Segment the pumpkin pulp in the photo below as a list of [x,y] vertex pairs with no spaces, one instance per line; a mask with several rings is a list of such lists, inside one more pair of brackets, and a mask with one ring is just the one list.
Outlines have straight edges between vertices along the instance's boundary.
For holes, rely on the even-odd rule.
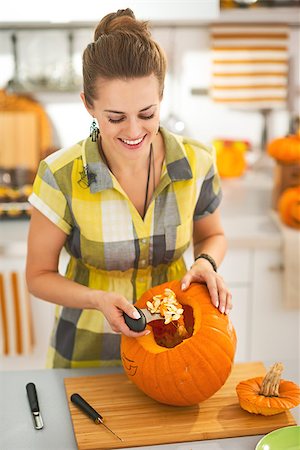
[[166,324],[161,320],[154,320],[148,324],[152,329],[153,336],[155,341],[159,346],[168,348],[172,348],[176,346],[182,342],[186,339],[192,337],[194,330],[194,321],[193,308],[188,305],[182,305],[183,311],[184,311],[182,316],[186,332],[180,332],[180,327],[182,327],[178,321],[171,322]]

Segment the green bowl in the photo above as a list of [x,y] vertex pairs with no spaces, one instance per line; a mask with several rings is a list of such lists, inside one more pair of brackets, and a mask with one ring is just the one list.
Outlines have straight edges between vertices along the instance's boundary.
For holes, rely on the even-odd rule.
[[289,427],[284,427],[271,432],[263,437],[258,443],[255,448],[255,450],[300,450],[300,426],[287,426]]

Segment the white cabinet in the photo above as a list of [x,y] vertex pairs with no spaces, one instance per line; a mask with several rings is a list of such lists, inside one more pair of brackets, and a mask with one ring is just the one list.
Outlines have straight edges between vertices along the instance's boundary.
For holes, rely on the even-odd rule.
[[224,280],[229,287],[232,294],[233,308],[230,313],[230,318],[235,328],[237,336],[237,347],[235,359],[237,362],[249,360],[250,352],[250,325],[249,318],[251,314],[251,293],[252,279],[251,275],[252,263],[252,252],[248,249],[234,249],[229,250],[218,272],[223,276]]
[[[36,298],[28,294],[25,281],[26,241],[14,242],[16,243],[0,244],[0,370],[33,369],[39,369],[45,367],[47,349],[54,318],[54,305]],[[2,232],[4,227],[1,227]]]
[[237,362],[243,361],[266,360],[274,361],[287,360],[298,360],[300,352],[299,330],[300,320],[300,310],[289,310],[284,306],[283,297],[282,254],[281,249],[262,248],[258,246],[254,248],[234,249],[229,250],[220,269],[220,273],[230,287],[233,297],[233,308],[230,316],[237,333],[238,343],[236,357]]
[[230,286],[234,305],[234,307],[230,313],[230,318],[233,324],[236,331],[237,337],[237,346],[235,358],[236,362],[249,360],[248,356],[250,352],[249,338],[250,332],[249,320],[250,294],[249,288],[246,286]]
[[274,250],[265,251],[261,250],[255,250],[253,264],[253,279],[254,279],[251,303],[252,315],[251,328],[250,332],[251,338],[251,357],[260,360],[270,360],[274,361],[287,360],[299,360],[300,350],[300,309],[287,309],[284,304],[283,299],[283,286],[282,257],[281,252]]

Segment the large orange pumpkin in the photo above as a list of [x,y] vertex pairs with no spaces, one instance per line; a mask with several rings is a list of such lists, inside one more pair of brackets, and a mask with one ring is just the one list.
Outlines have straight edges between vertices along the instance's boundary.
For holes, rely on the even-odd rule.
[[153,288],[144,293],[134,306],[145,309],[147,301],[151,301],[153,296],[162,294],[165,288],[171,289],[184,310],[183,316],[188,335],[184,340],[178,336],[174,322],[166,325],[160,319],[149,323],[147,327],[152,331],[148,335],[137,338],[122,336],[121,345],[121,353],[123,366],[127,375],[145,394],[161,403],[180,406],[197,404],[209,398],[222,387],[231,372],[236,346],[236,334],[228,316],[220,313],[211,303],[210,296],[206,285],[194,283],[185,291],[181,290],[180,281],[172,281]]
[[281,195],[278,201],[278,209],[280,217],[283,223],[290,227],[300,230],[300,186],[296,186],[285,190]]

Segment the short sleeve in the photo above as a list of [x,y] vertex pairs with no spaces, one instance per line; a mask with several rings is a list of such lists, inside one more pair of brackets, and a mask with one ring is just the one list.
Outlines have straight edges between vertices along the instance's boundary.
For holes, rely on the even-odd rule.
[[72,227],[72,223],[70,209],[66,197],[60,188],[54,175],[44,159],[40,164],[38,170],[33,186],[33,191],[28,200],[29,200],[30,204],[40,211],[43,214],[52,222],[57,225],[60,229],[68,235],[71,233]]
[[206,161],[209,157],[210,164],[207,172],[204,177],[201,185],[199,194],[194,212],[194,221],[202,218],[209,214],[213,213],[216,210],[220,203],[222,198],[222,193],[220,177],[217,170],[216,164],[215,153],[215,149],[210,149],[209,153],[206,153]]

